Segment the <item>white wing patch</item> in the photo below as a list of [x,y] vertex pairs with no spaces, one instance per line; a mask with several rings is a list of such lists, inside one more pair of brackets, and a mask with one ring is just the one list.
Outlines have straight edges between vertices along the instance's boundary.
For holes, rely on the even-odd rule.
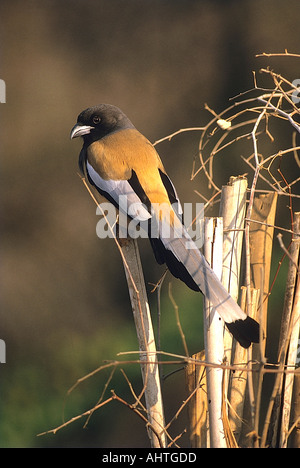
[[90,177],[94,183],[100,190],[109,194],[111,198],[115,201],[122,211],[124,211],[132,218],[138,221],[144,221],[150,219],[151,215],[141,201],[127,180],[104,180],[94,169],[87,160],[87,170]]

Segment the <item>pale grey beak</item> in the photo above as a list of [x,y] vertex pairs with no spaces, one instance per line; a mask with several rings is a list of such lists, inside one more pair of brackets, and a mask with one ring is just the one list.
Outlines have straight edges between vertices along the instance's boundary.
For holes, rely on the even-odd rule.
[[86,125],[79,124],[77,123],[72,129],[70,135],[70,139],[71,139],[85,135],[90,133],[93,128],[94,130],[94,127]]

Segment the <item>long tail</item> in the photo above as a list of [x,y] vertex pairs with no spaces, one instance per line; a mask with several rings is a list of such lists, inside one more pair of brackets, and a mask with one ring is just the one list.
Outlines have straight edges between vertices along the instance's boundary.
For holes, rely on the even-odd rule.
[[245,313],[233,299],[224,287],[181,223],[175,218],[173,227],[170,234],[170,223],[160,224],[159,231],[159,237],[149,237],[157,260],[160,264],[166,263],[171,273],[184,282],[192,289],[196,291],[201,291],[212,304],[215,309],[223,319],[228,329],[241,345],[246,348],[250,346],[251,342],[259,342],[259,324]]

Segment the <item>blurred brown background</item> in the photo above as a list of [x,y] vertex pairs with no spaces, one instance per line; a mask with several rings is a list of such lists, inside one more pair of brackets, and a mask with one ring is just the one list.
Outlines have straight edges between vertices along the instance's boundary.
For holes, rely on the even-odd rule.
[[[104,360],[115,359],[118,352],[138,349],[122,264],[113,240],[96,238],[97,219],[94,205],[76,173],[80,142],[69,140],[69,133],[80,111],[89,106],[104,102],[119,106],[131,119],[138,129],[153,142],[183,127],[202,126],[210,118],[204,108],[205,102],[218,112],[228,106],[228,99],[253,87],[252,71],[268,65],[291,80],[300,77],[299,59],[273,58],[254,58],[260,52],[299,52],[299,1],[259,1],[123,0],[7,1],[0,2],[1,34],[0,78],[5,80],[7,88],[6,104],[1,104],[1,293],[0,338],[5,340],[7,348],[7,363],[0,366],[0,443],[2,447],[121,447],[149,446],[144,424],[126,408],[115,402],[94,414],[85,429],[83,419],[52,435],[37,437],[38,433],[45,431],[91,407],[98,401],[110,371],[105,371],[82,384],[66,398],[66,393],[76,380],[101,365]],[[198,200],[193,190],[207,192],[207,184],[201,185],[201,176],[190,182],[193,158],[197,151],[199,133],[192,132],[160,145],[158,150],[183,202]],[[201,341],[201,298],[173,280],[173,293],[179,307],[190,353],[197,352]],[[167,290],[167,281],[162,293],[162,349],[179,354],[183,352]],[[164,383],[167,419],[172,418],[185,397],[183,370],[169,377]],[[156,283],[164,269],[156,267],[148,242],[141,241],[142,253],[147,283]],[[238,155],[233,154],[216,175],[220,184],[226,184],[230,175],[237,175],[249,171],[241,163]],[[124,377],[117,369],[110,387],[129,401],[133,400]],[[124,366],[128,377],[140,389],[139,366]],[[186,428],[185,411],[171,428],[174,437]],[[157,308],[156,295],[149,293],[155,325]],[[187,438],[184,434],[178,444],[188,446]]]

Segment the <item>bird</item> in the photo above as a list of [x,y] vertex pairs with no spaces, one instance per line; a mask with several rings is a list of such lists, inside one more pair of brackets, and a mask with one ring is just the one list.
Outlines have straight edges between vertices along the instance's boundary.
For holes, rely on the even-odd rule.
[[[71,139],[82,137],[83,143],[79,156],[79,169],[91,185],[118,210],[123,210],[128,218],[147,225],[149,238],[156,260],[160,265],[165,264],[173,276],[181,280],[193,291],[202,292],[225,323],[229,331],[242,347],[247,348],[253,343],[259,342],[260,330],[259,323],[245,313],[227,291],[188,233],[184,225],[180,201],[175,187],[165,169],[160,157],[152,143],[141,133],[136,128],[124,112],[116,106],[109,104],[100,104],[85,109],[78,115],[77,122],[73,127],[70,134]],[[121,197],[126,197],[127,203],[125,208],[120,203]]]

